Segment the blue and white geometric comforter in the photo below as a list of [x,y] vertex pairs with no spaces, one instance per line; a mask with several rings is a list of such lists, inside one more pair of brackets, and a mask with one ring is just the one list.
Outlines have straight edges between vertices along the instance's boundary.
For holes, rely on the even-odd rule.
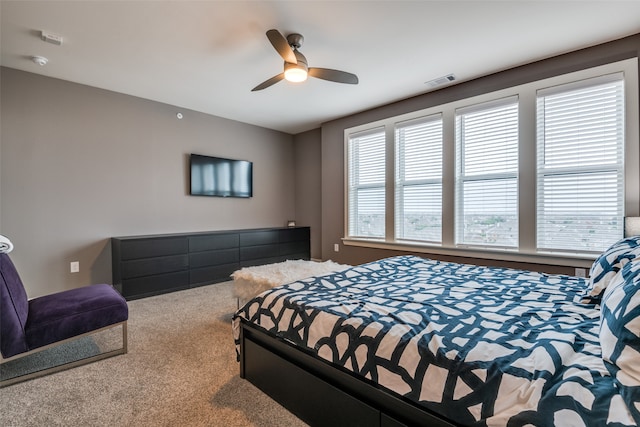
[[412,256],[401,256],[357,266],[338,273],[306,279],[265,292],[247,303],[236,315],[233,327],[237,343],[241,318],[310,351],[326,361],[343,367],[460,424],[474,426],[635,426],[640,420],[633,420],[603,363],[598,339],[599,307],[578,302],[586,286],[585,279],[524,271],[441,262]]

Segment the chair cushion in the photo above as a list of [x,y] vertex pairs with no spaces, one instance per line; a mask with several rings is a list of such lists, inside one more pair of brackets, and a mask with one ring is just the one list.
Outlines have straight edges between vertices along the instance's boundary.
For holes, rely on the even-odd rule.
[[99,329],[128,319],[128,309],[126,301],[112,286],[105,284],[98,284],[65,291],[36,298],[29,301],[29,314],[25,330],[29,350]]

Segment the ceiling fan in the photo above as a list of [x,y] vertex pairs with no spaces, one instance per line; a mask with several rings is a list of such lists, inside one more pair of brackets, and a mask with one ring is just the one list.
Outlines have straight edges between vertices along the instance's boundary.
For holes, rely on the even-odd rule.
[[253,88],[252,91],[257,91],[267,88],[284,79],[293,82],[301,82],[306,80],[308,75],[309,76],[335,82],[349,84],[358,84],[358,77],[354,74],[337,70],[324,68],[308,67],[308,63],[306,57],[298,50],[302,45],[305,38],[301,35],[296,33],[288,35],[286,39],[278,30],[272,29],[266,32],[267,37],[280,56],[284,59],[284,71]]

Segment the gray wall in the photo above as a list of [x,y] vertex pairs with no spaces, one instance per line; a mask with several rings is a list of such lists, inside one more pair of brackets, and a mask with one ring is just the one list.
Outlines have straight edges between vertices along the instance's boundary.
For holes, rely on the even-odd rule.
[[[550,77],[616,61],[640,56],[640,34],[519,67],[453,86],[330,122],[322,124],[322,258],[344,263],[357,264],[391,256],[408,253],[391,250],[346,246],[341,244],[344,233],[344,129],[454,101]],[[432,254],[421,254],[435,259],[484,265],[494,265],[545,271],[555,273],[574,274],[573,268],[566,267],[519,263],[486,259],[470,259]],[[334,252],[335,243],[340,244],[340,252]]]
[[309,131],[294,136],[294,147],[296,170],[295,206],[296,214],[295,218],[297,225],[311,226],[311,258],[316,259],[322,259],[321,208],[321,190],[322,186],[321,163],[321,128]]
[[[111,281],[110,236],[116,236],[282,226],[295,217],[295,154],[291,135],[142,99],[7,68],[1,68],[1,165],[0,176],[1,216],[0,233],[9,236],[16,246],[12,258],[22,277],[30,297],[37,296],[94,283]],[[230,199],[188,196],[188,156],[190,152],[254,161],[254,197],[250,199]],[[69,261],[80,261],[80,272],[72,275],[69,271]],[[177,111],[184,114],[182,121],[176,118]]]

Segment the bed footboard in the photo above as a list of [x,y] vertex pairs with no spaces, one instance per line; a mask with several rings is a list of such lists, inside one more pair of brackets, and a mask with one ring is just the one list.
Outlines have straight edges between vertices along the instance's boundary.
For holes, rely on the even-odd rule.
[[428,411],[378,388],[373,384],[357,378],[348,372],[332,366],[314,357],[243,322],[241,322],[241,347],[240,376],[249,381],[305,422],[312,426],[381,426],[388,427],[422,425],[449,427],[456,425]]

